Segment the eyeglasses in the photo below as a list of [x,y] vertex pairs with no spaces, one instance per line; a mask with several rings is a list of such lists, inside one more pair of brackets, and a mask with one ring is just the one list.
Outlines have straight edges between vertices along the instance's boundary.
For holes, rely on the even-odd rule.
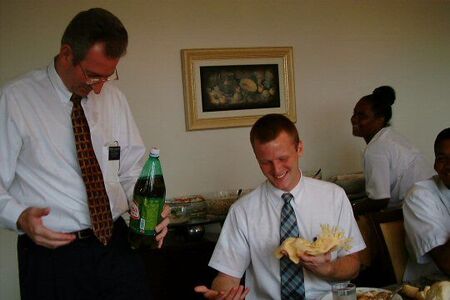
[[82,71],[86,79],[85,83],[88,85],[95,85],[101,83],[103,83],[108,81],[119,80],[118,72],[116,68],[114,72],[114,73],[108,77],[89,77],[86,73],[84,69],[82,68],[80,64],[79,63],[80,68]]

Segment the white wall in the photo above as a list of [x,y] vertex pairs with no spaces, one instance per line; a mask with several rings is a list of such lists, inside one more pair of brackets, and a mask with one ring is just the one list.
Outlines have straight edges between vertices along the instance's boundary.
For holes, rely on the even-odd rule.
[[[263,180],[248,143],[249,127],[186,132],[185,124],[180,54],[180,49],[197,48],[272,46],[294,46],[294,56],[298,127],[306,146],[305,155],[301,162],[303,170],[323,169],[326,176],[331,174],[361,171],[360,154],[364,146],[363,140],[351,136],[350,118],[355,102],[379,85],[390,84],[396,89],[398,98],[394,108],[393,126],[408,137],[432,160],[432,143],[439,130],[449,126],[450,90],[450,1],[407,0],[370,0],[284,1],[246,0],[214,1],[210,0],[122,1],[67,1],[54,0],[26,1],[0,0],[0,85],[29,69],[46,65],[57,52],[61,35],[68,22],[80,10],[98,6],[109,9],[121,19],[129,31],[130,43],[127,55],[119,65],[120,80],[118,84],[128,97],[133,112],[147,146],[157,145],[161,147],[162,160],[169,196],[242,187],[253,187]],[[0,230],[0,299],[19,299],[14,234]]]

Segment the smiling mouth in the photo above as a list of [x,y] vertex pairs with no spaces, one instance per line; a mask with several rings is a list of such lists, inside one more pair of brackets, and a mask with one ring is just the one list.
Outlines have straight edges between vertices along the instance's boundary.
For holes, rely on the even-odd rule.
[[284,177],[287,173],[287,171],[282,174],[277,176],[278,175],[273,176],[277,179],[280,179]]

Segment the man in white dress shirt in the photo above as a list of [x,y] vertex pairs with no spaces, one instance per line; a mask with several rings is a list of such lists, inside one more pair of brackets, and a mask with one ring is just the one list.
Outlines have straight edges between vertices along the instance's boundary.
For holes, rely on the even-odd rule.
[[[330,252],[317,256],[302,254],[300,263],[295,266],[303,271],[305,296],[296,299],[314,299],[330,291],[332,282],[349,280],[357,276],[360,264],[359,253],[365,246],[353,214],[350,203],[343,190],[334,184],[302,176],[298,163],[303,154],[304,147],[294,124],[285,115],[271,114],[261,118],[253,125],[250,135],[251,144],[260,167],[267,180],[250,193],[244,196],[231,206],[209,265],[219,271],[210,289],[204,286],[194,288],[208,299],[276,299],[294,299],[294,296],[286,297],[281,296],[281,283],[280,262],[273,253],[280,244],[280,233],[281,213],[283,205],[282,194],[289,192],[294,198],[290,201],[295,213],[300,237],[311,241],[321,233],[321,223],[339,227],[345,235],[353,240],[351,249]],[[245,288],[239,284],[245,272]]]
[[408,249],[411,255],[403,278],[408,281],[413,281],[425,276],[433,276],[437,278],[447,277],[450,280],[450,128],[446,128],[439,133],[434,143],[435,159],[434,167],[438,175],[426,180],[416,183],[406,196],[403,208],[404,218],[404,224],[408,239],[407,240]]
[[[128,33],[118,18],[104,9],[97,8],[81,12],[75,16],[64,32],[59,53],[46,68],[33,71],[4,86],[0,91],[0,226],[19,232],[18,245],[19,273],[22,299],[122,299],[135,298],[144,299],[148,294],[143,266],[136,253],[130,250],[127,239],[128,229],[121,215],[128,211],[128,199],[132,198],[133,188],[145,161],[145,148],[124,95],[110,81],[118,78],[116,67],[121,57],[125,54],[128,42]],[[82,97],[81,104],[88,123],[94,152],[101,169],[114,223],[113,233],[110,243],[106,246],[99,242],[90,228],[91,222],[85,186],[78,161],[71,118],[72,104],[70,100],[72,94]],[[169,209],[163,211],[164,220],[157,227],[157,239],[160,248],[167,231]]]

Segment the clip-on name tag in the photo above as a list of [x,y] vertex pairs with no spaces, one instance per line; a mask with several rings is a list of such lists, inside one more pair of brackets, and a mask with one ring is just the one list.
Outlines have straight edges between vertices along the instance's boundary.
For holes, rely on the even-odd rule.
[[108,177],[109,181],[118,181],[118,174],[120,166],[120,147],[117,141],[116,140],[113,144],[108,147]]

